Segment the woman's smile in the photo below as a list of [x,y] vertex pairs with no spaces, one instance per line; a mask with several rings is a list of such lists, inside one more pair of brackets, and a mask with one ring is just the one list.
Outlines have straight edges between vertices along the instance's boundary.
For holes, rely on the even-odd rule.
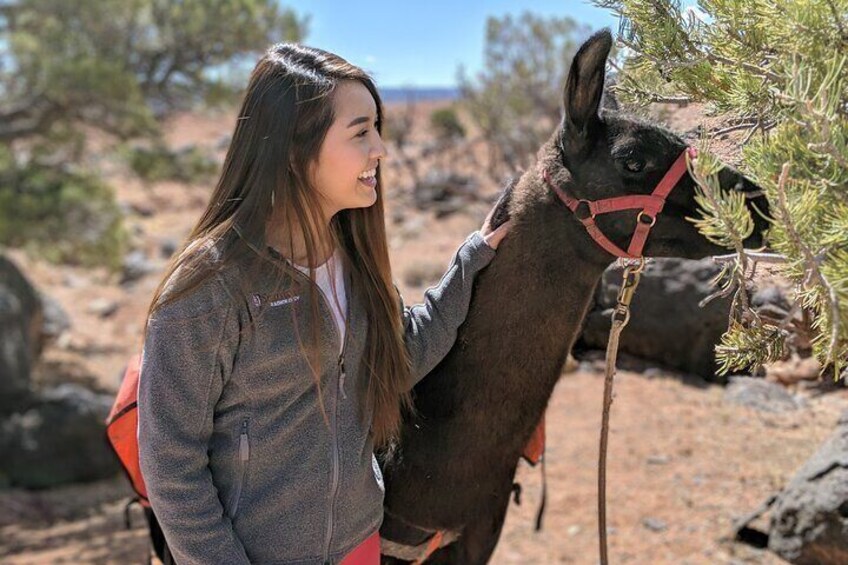
[[358,177],[359,182],[367,186],[372,189],[376,187],[377,182],[376,177],[377,169],[375,168],[364,172]]

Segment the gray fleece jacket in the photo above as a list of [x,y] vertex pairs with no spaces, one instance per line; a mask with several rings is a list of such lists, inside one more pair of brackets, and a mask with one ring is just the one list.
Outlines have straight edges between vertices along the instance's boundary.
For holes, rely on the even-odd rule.
[[[140,462],[151,502],[178,565],[252,563],[290,565],[335,564],[381,526],[384,490],[370,435],[372,415],[364,406],[368,382],[360,367],[368,321],[360,290],[346,277],[348,331],[343,345],[328,304],[319,290],[321,368],[320,382],[327,420],[322,414],[313,375],[297,340],[311,340],[309,278],[289,267],[294,289],[279,295],[270,294],[279,281],[275,279],[251,281],[252,294],[238,299],[239,270],[229,267],[190,294],[159,309],[148,323],[138,396]],[[436,366],[449,351],[468,310],[474,276],[493,259],[495,252],[476,231],[462,244],[438,285],[426,291],[424,303],[403,309],[406,343],[412,362],[412,386]]]

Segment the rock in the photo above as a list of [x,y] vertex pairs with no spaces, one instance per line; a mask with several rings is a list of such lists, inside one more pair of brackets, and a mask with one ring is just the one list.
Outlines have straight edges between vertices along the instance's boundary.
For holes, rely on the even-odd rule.
[[792,395],[782,386],[764,379],[749,377],[730,377],[729,384],[725,390],[724,400],[730,403],[744,406],[767,412],[782,412],[795,410],[802,406],[801,402]]
[[789,562],[801,565],[811,564],[830,565],[848,563],[848,410],[842,416],[835,431],[803,466],[778,496],[772,511],[768,548]]
[[651,517],[646,517],[642,522],[643,526],[649,530],[655,532],[661,532],[666,531],[668,527],[666,523],[659,519]]
[[56,341],[56,346],[61,350],[66,350],[70,349],[73,344],[73,339],[70,333],[66,332],[59,336],[59,337]]
[[174,238],[168,238],[161,241],[159,246],[160,256],[165,259],[169,259],[177,251],[179,244]]
[[773,285],[771,285],[756,290],[751,299],[751,305],[755,308],[760,308],[768,306],[786,313],[790,311],[792,306],[783,289]]
[[83,288],[89,285],[89,282],[84,278],[72,273],[68,273],[63,276],[62,283],[65,286],[69,288],[75,288],[73,289]]
[[[631,305],[631,318],[620,339],[620,352],[661,364],[665,367],[698,375],[711,382],[724,382],[723,378],[717,377],[714,347],[727,327],[730,299],[715,299],[702,308],[698,303],[715,291],[709,281],[719,272],[718,266],[710,258],[699,261],[676,259],[656,259],[649,264],[642,276]],[[604,274],[596,292],[582,331],[575,345],[575,351],[589,349],[606,349],[612,310],[615,304],[622,277],[620,269],[608,269]]]
[[147,203],[131,203],[129,206],[131,212],[139,216],[144,217],[149,217],[153,216],[155,212],[155,208],[151,204]]
[[96,480],[113,476],[120,470],[117,461],[105,439],[105,419],[112,401],[111,396],[97,394],[75,384],[64,384],[34,397],[28,405],[0,420],[0,453],[5,454],[0,460],[0,482],[14,487],[31,488],[47,488],[69,483]]
[[124,259],[120,283],[123,284],[131,283],[156,270],[155,266],[147,258],[143,251],[137,250],[129,253]]
[[412,287],[426,287],[438,283],[444,272],[444,266],[441,262],[433,261],[426,261],[422,260],[411,264],[405,271],[403,275],[404,283]]
[[439,218],[456,212],[462,209],[469,203],[477,200],[477,183],[473,177],[462,175],[449,171],[438,169],[430,169],[419,183],[415,186],[413,196],[414,204],[421,209],[433,209]]
[[144,239],[146,232],[144,227],[140,223],[134,222],[127,222],[127,227],[134,240],[140,240]]
[[784,384],[792,384],[801,381],[817,381],[821,372],[821,366],[818,360],[814,357],[804,358],[794,356],[786,361],[779,361],[769,365],[766,369],[766,375]]
[[44,316],[42,328],[42,336],[45,341],[54,342],[59,339],[61,335],[71,329],[71,322],[67,313],[58,301],[46,294],[39,292],[39,296],[43,307]]
[[36,291],[21,272],[10,260],[0,254],[0,415],[7,413],[16,408],[21,400],[30,394],[30,372],[42,349],[43,307]]
[[218,140],[215,145],[216,150],[227,150],[231,142],[232,138],[231,134],[223,134]]
[[404,239],[411,239],[420,235],[425,230],[425,223],[424,218],[417,216],[413,216],[408,218],[398,231]]
[[90,302],[87,307],[87,311],[90,313],[95,314],[102,318],[107,318],[114,314],[119,309],[119,304],[115,301],[104,298],[99,298]]
[[396,206],[398,207],[393,208],[390,214],[391,220],[393,225],[398,225],[402,224],[406,219],[406,211],[400,206]]
[[468,201],[466,198],[461,195],[454,195],[446,199],[435,203],[433,206],[436,218],[442,218],[462,210],[466,205]]
[[103,421],[107,418],[113,403],[112,395],[97,393],[80,385],[69,383],[64,383],[53,388],[44,391],[39,394],[39,398],[45,402],[56,402],[70,404],[79,407],[81,412],[89,413],[95,416],[98,420]]
[[650,465],[664,465],[670,462],[670,457],[666,455],[658,454],[656,455],[652,455],[647,458],[646,462]]

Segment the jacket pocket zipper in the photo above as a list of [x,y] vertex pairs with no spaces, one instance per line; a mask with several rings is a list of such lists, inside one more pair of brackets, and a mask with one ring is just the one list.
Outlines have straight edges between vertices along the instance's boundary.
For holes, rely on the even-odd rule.
[[246,476],[247,466],[250,454],[248,428],[248,421],[246,418],[242,423],[238,447],[238,475],[233,494],[230,514],[232,520],[236,517],[242,494],[243,487]]
[[346,375],[344,361],[344,356],[342,353],[339,357],[338,363],[340,370],[340,377],[339,382],[340,392],[343,399],[347,399],[345,388]]

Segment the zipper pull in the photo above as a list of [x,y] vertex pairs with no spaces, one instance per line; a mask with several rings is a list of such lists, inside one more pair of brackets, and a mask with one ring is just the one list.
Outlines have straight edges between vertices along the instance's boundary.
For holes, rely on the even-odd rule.
[[248,420],[243,421],[239,444],[239,457],[240,461],[244,462],[248,461],[249,457],[249,449],[248,426]]
[[346,377],[346,374],[344,364],[344,356],[340,355],[339,359],[340,375],[340,391],[342,396],[346,401],[347,397],[344,386]]

